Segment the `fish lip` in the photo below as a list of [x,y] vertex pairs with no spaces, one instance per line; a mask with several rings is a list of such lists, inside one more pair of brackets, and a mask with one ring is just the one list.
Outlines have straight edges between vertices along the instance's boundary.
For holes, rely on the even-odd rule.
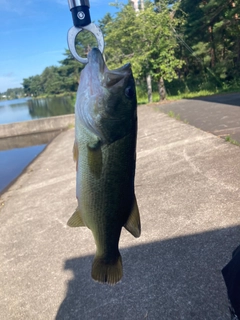
[[104,71],[104,75],[102,80],[101,83],[103,87],[109,88],[122,85],[123,82],[127,81],[130,76],[132,76],[131,64],[129,63],[128,63],[123,66],[117,69],[109,70],[110,69],[105,69]]
[[109,88],[118,84],[120,84],[121,80],[126,79],[130,76],[132,75],[131,64],[129,63],[126,64],[117,69],[109,70],[106,65],[103,56],[101,52],[98,48],[92,48],[92,49],[88,54],[88,64],[91,71],[92,69],[92,75],[95,74],[99,79],[102,86],[105,87]]
[[90,67],[90,68],[94,68],[96,72],[101,72],[99,73],[103,74],[106,67],[105,60],[104,62],[103,56],[101,52],[98,48],[92,48],[92,49],[88,54],[88,63]]
[[131,63],[126,63],[126,64],[122,66],[117,69],[110,70],[113,72],[120,73],[125,72],[123,73],[127,73],[131,72]]

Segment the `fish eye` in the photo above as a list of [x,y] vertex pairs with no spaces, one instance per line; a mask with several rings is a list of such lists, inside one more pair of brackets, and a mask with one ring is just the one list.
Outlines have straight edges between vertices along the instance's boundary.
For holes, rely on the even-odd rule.
[[134,94],[135,96],[135,92],[133,88],[129,86],[129,88],[128,86],[125,90],[125,93],[126,97],[130,99],[133,98]]

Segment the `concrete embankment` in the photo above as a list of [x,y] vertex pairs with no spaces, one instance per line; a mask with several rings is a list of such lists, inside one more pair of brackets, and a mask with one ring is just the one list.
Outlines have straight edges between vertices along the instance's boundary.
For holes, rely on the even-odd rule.
[[6,138],[0,138],[0,149],[1,151],[14,149],[17,148],[22,148],[39,145],[47,144],[55,138],[60,132],[60,130],[55,130],[57,131],[44,132],[40,133],[36,133],[25,135],[13,136]]
[[45,132],[56,131],[64,129],[69,127],[73,125],[75,121],[74,118],[74,114],[59,116],[58,116],[46,118],[22,122],[18,122],[9,124],[6,124],[0,125],[0,138],[7,138],[22,135],[26,135],[40,133]]

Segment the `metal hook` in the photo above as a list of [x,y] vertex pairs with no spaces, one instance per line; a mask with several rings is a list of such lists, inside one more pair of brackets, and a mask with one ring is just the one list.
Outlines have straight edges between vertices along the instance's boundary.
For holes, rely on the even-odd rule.
[[76,50],[75,44],[75,40],[77,36],[81,31],[86,30],[92,33],[95,37],[97,41],[99,50],[100,50],[102,54],[104,50],[104,40],[103,35],[101,29],[97,26],[94,24],[92,23],[88,25],[81,28],[78,28],[74,26],[68,31],[68,37],[67,39],[70,52],[71,52],[75,59],[84,64],[86,64],[88,63],[88,59],[87,58],[83,58],[79,56]]
[[75,59],[84,64],[88,63],[88,58],[83,58],[79,56],[76,50],[75,44],[75,40],[77,36],[81,31],[86,30],[92,33],[95,37],[97,41],[99,50],[103,53],[104,47],[104,40],[103,35],[99,27],[92,23],[91,22],[90,14],[89,9],[90,7],[89,0],[68,0],[69,5],[73,20],[74,25],[68,32],[68,38],[67,38],[69,49]]

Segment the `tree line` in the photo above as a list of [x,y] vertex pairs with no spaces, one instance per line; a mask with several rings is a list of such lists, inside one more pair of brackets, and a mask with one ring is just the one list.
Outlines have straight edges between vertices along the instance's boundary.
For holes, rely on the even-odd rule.
[[21,88],[12,88],[8,89],[4,92],[0,93],[0,100],[8,99],[8,100],[12,99],[16,99],[20,98],[24,96],[24,92],[23,88],[19,87]]
[[[105,42],[105,48],[104,55],[109,68],[116,68],[128,62],[132,64],[133,71],[139,90],[146,91],[150,102],[152,90],[159,92],[159,98],[164,99],[167,92],[174,94],[188,90],[215,89],[227,84],[237,83],[240,75],[240,7],[239,0],[176,0],[144,1],[140,0],[138,7],[134,6],[130,2],[124,6],[120,3],[115,4],[118,10],[114,17],[107,13],[98,23],[104,34]],[[70,51],[65,49],[64,57],[59,66],[51,66],[46,68],[42,74],[23,79],[23,86],[25,94],[34,96],[76,92],[77,90],[80,72],[84,66],[72,58]],[[96,46],[95,38],[89,32],[80,32],[76,45],[79,55],[84,56],[92,46]]]

